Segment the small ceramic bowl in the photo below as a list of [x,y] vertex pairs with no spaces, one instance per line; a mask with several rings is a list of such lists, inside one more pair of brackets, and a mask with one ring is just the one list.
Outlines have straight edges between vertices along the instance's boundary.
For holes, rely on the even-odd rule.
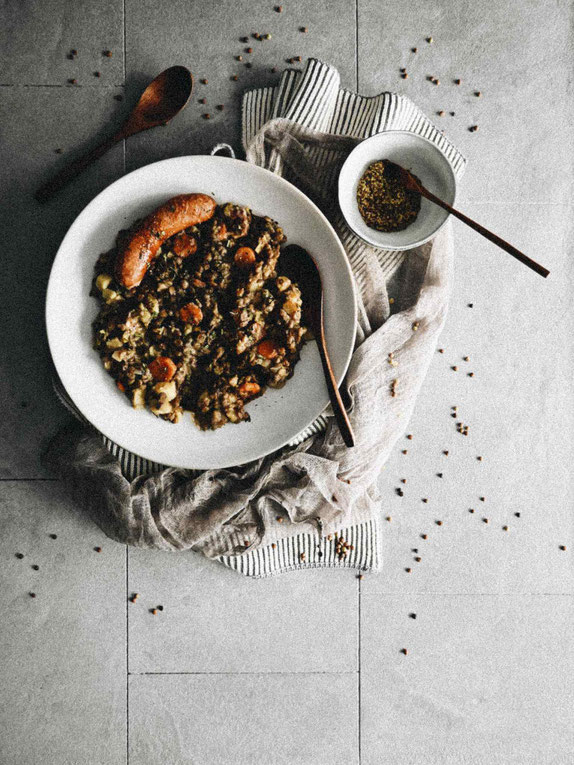
[[404,230],[389,233],[381,232],[367,226],[359,211],[357,201],[357,187],[360,179],[369,165],[378,160],[388,159],[413,173],[427,189],[452,206],[456,195],[456,179],[450,163],[433,143],[427,139],[407,131],[385,131],[364,140],[350,153],[340,172],[338,186],[339,204],[348,225],[363,240],[376,247],[389,250],[406,250],[421,245],[434,237],[450,215],[441,208],[422,197],[420,210],[415,221]]

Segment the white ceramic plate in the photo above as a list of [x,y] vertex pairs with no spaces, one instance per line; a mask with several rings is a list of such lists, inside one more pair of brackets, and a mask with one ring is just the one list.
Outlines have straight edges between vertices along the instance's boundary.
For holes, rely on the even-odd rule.
[[305,344],[293,376],[281,390],[270,390],[247,406],[251,422],[227,425],[216,431],[201,432],[187,413],[177,426],[156,417],[148,411],[134,411],[104,369],[91,344],[91,324],[97,313],[97,301],[89,295],[94,265],[98,255],[113,246],[117,232],[177,193],[203,192],[214,196],[219,203],[230,201],[250,206],[256,214],[268,215],[280,223],[290,242],[299,244],[313,255],[320,269],[325,292],[327,342],[337,380],[343,380],[354,346],[356,315],[354,283],[346,255],[332,227],[316,206],[291,184],[269,172],[242,161],[222,157],[192,156],[164,160],[132,172],[105,189],[82,211],[65,236],[54,261],[48,286],[46,310],[47,332],[52,357],[64,387],[79,410],[100,431],[127,450],[159,463],[185,468],[223,468],[257,459],[285,445],[307,426],[324,410],[329,401],[316,343]]
[[421,208],[415,221],[404,230],[390,233],[380,232],[367,226],[360,214],[356,197],[359,180],[369,165],[378,160],[388,159],[415,174],[426,188],[453,207],[456,194],[456,178],[448,160],[431,141],[408,131],[391,131],[377,134],[363,141],[350,153],[341,170],[339,177],[339,203],[348,225],[365,241],[377,247],[389,250],[404,250],[419,246],[433,237],[445,223],[449,215],[446,211],[425,199],[421,199]]

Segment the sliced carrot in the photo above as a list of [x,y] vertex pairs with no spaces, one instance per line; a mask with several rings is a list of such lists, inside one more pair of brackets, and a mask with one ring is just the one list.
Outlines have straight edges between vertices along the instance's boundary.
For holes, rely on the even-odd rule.
[[239,386],[239,392],[242,398],[249,398],[255,396],[259,393],[261,389],[258,383],[252,382],[245,382]]
[[257,350],[260,355],[267,359],[273,359],[277,354],[279,349],[278,345],[274,341],[270,339],[266,339],[259,343]]
[[160,356],[154,359],[149,365],[149,369],[154,379],[162,382],[171,380],[177,370],[175,363],[169,358]]
[[124,384],[120,381],[117,381],[116,384],[117,388],[122,392],[125,392],[126,389]]
[[183,306],[179,311],[179,315],[182,321],[186,323],[195,324],[199,324],[203,318],[203,314],[200,308],[194,303],[190,302]]
[[197,240],[191,235],[184,231],[176,235],[173,240],[172,248],[174,253],[180,257],[184,258],[194,254],[198,248]]
[[236,250],[234,258],[235,264],[241,268],[250,268],[256,261],[256,257],[255,253],[252,248],[248,247],[241,247]]

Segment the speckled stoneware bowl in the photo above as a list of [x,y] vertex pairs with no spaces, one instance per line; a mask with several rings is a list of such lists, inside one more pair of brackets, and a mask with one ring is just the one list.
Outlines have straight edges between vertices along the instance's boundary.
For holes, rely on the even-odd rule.
[[385,131],[364,140],[350,153],[340,172],[338,187],[339,204],[347,223],[354,232],[365,241],[379,248],[391,250],[406,250],[420,245],[431,239],[445,223],[450,214],[423,198],[418,216],[412,224],[402,231],[387,233],[378,231],[367,226],[360,214],[357,202],[357,187],[360,179],[369,165],[378,160],[387,159],[412,172],[428,190],[452,206],[456,196],[456,179],[449,161],[431,141],[407,131]]

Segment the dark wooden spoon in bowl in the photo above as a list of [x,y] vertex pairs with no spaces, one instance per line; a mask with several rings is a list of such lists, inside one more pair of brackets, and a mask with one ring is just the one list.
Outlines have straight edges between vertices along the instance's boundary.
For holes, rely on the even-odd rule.
[[544,267],[533,260],[513,246],[498,236],[454,208],[430,192],[407,170],[388,160],[385,160],[390,167],[391,165],[400,176],[402,182],[407,189],[418,193],[433,203],[441,207],[462,221],[467,225],[526,265],[537,273],[544,277],[548,276],[550,272]]
[[112,136],[83,156],[77,159],[58,173],[35,193],[35,199],[44,203],[93,162],[109,150],[115,143],[145,130],[161,125],[165,125],[186,106],[193,89],[193,76],[187,68],[182,66],[173,66],[160,73],[145,89],[134,109],[117,132]]
[[354,436],[350,422],[340,395],[331,364],[326,344],[324,325],[323,292],[320,273],[313,259],[307,251],[297,245],[288,245],[281,250],[278,266],[279,272],[297,284],[301,290],[304,321],[313,332],[318,346],[332,408],[343,439],[347,447],[354,447]]

